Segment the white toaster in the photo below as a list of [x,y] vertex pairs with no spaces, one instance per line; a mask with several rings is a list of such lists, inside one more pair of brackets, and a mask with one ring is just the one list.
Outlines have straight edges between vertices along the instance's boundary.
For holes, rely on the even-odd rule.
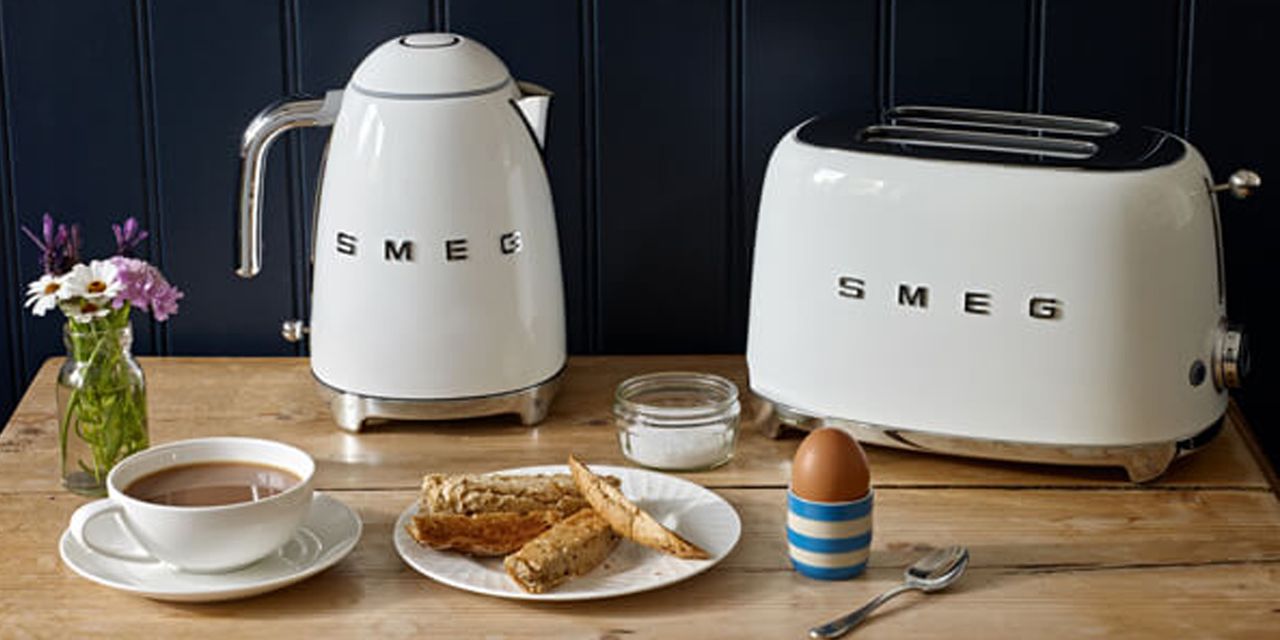
[[1135,482],[1157,478],[1175,458],[1203,446],[1220,430],[1231,389],[1248,369],[1244,336],[1227,324],[1217,190],[1244,197],[1261,183],[1256,173],[1242,170],[1217,187],[1202,156],[1186,141],[1163,131],[1091,119],[939,107],[899,106],[880,115],[846,114],[809,120],[784,135],[769,161],[760,204],[751,295],[747,356],[752,390],[774,405],[778,422],[805,427],[825,423],[847,428],[865,442],[917,450],[1032,462],[1123,466]]

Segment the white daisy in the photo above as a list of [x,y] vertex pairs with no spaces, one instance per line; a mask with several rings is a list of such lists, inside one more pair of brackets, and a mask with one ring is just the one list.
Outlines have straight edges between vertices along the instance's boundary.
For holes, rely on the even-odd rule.
[[79,297],[75,299],[63,302],[60,306],[66,316],[79,323],[86,323],[96,318],[102,318],[109,314],[112,310],[108,299]]
[[69,295],[61,277],[50,274],[46,274],[37,280],[30,283],[28,287],[28,297],[24,305],[32,308],[32,313],[37,316],[42,316],[50,309],[54,308],[59,301],[67,299]]
[[117,266],[112,262],[95,260],[88,265],[76,264],[64,278],[63,286],[68,292],[67,297],[83,297],[93,304],[104,307],[108,306],[108,302],[120,292],[122,285],[119,280]]

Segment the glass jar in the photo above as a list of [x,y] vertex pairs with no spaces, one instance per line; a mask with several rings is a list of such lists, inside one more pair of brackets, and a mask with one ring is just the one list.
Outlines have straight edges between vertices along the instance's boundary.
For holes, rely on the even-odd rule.
[[613,409],[621,448],[626,457],[637,464],[656,469],[685,471],[710,469],[728,462],[732,457],[739,427],[740,405],[737,387],[730,380],[711,374],[687,372],[662,372],[629,378],[617,387]]
[[77,323],[68,321],[63,331],[67,357],[58,374],[57,389],[59,460],[63,486],[70,491],[84,495],[104,496],[106,475],[123,458],[148,446],[147,408],[144,373],[131,352],[132,336],[131,328],[99,328],[90,323]]

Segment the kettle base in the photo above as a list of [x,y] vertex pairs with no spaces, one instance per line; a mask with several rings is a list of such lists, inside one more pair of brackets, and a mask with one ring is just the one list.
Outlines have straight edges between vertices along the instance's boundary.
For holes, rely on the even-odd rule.
[[511,392],[490,395],[450,399],[417,400],[376,397],[347,392],[330,387],[322,382],[316,381],[319,392],[328,402],[335,421],[340,429],[357,434],[368,421],[394,420],[417,421],[458,419],[510,414],[517,414],[524,425],[535,425],[546,417],[552,400],[560,388],[563,373],[562,369],[552,377],[540,383]]
[[1126,445],[1063,445],[1030,443],[947,435],[880,425],[853,420],[810,416],[798,409],[771,401],[773,417],[761,422],[761,429],[767,437],[777,438],[785,427],[807,430],[825,426],[841,428],[863,443],[937,454],[1030,463],[1084,466],[1118,466],[1124,468],[1131,482],[1139,483],[1152,481],[1161,476],[1176,459],[1200,449],[1214,439],[1223,427],[1225,415],[1191,437],[1172,441]]

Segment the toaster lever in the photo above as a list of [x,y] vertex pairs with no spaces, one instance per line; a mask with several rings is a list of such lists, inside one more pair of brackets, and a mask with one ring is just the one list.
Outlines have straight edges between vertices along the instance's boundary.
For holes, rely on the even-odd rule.
[[1227,183],[1215,185],[1211,188],[1214,192],[1229,191],[1234,198],[1241,199],[1249,197],[1256,189],[1260,188],[1262,179],[1258,173],[1248,169],[1239,169],[1230,176]]

